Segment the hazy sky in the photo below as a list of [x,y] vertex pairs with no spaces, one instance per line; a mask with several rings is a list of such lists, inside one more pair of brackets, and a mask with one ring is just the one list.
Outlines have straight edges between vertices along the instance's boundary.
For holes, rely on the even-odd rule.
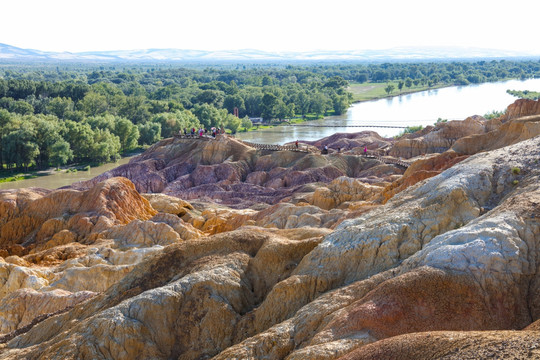
[[256,49],[270,51],[349,50],[383,49],[401,46],[467,46],[521,51],[540,54],[540,43],[538,39],[538,24],[540,16],[540,0],[487,1],[483,0],[458,0],[448,1],[426,0],[230,0],[155,0],[149,1],[91,0],[1,0],[0,5],[0,42],[18,47],[52,51],[126,50],[130,49],[167,48],[210,50]]

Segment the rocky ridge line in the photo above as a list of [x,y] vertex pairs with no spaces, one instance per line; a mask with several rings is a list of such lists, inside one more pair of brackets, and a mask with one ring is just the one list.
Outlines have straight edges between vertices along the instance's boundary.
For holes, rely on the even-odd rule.
[[[540,200],[538,154],[540,147],[540,118],[532,113],[537,105],[525,101],[508,108],[506,118],[488,122],[475,116],[465,122],[465,136],[452,140],[457,124],[438,124],[435,131],[414,134],[410,149],[442,150],[433,145],[417,146],[420,141],[448,146],[447,151],[414,157],[408,171],[361,157],[363,146],[384,150],[393,144],[368,132],[330,137],[313,144],[329,144],[331,155],[257,151],[229,138],[200,144],[168,138],[132,162],[89,182],[56,191],[33,189],[0,192],[2,254],[0,314],[3,334],[26,330],[2,346],[0,358],[222,358],[321,359],[391,357],[402,347],[401,358],[416,358],[423,347],[430,347],[425,356],[470,357],[473,350],[488,354],[494,342],[510,356],[534,352],[534,333],[540,315],[537,247],[540,231]],[[515,329],[505,349],[499,339],[511,329]],[[468,339],[460,337],[463,331],[477,331]],[[69,306],[69,311],[47,317]],[[436,135],[451,141],[434,141]],[[339,146],[344,153],[331,152]],[[526,117],[509,118],[513,113]]]

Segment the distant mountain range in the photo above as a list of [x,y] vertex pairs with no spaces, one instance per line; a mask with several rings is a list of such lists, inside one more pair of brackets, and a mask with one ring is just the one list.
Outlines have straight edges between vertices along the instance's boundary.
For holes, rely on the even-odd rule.
[[383,50],[330,51],[290,52],[270,52],[251,49],[214,51],[171,49],[155,49],[81,52],[76,53],[66,52],[51,52],[29,49],[24,49],[0,43],[0,60],[25,61],[95,61],[99,62],[118,61],[134,61],[145,62],[168,61],[199,62],[222,61],[242,61],[246,62],[269,61],[364,61],[413,60],[455,59],[474,58],[507,58],[540,56],[540,54],[527,53],[512,51],[463,47],[432,47],[428,48],[410,47],[402,47]]

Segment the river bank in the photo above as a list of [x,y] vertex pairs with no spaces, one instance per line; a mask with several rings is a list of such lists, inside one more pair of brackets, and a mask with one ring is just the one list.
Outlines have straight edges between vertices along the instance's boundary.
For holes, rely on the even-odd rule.
[[[477,115],[483,116],[496,111],[504,111],[508,105],[512,104],[517,98],[507,93],[507,89],[524,90],[531,90],[540,89],[540,79],[530,79],[526,80],[513,80],[475,85],[459,86],[447,86],[429,90],[393,96],[381,99],[354,103],[345,114],[338,116],[329,116],[322,119],[309,121],[309,123],[317,126],[277,126],[264,130],[238,133],[235,135],[245,141],[268,144],[282,144],[294,141],[298,139],[312,141],[338,133],[349,133],[367,130],[376,132],[385,137],[393,137],[400,134],[404,127],[433,125],[438,119],[449,120],[463,120],[470,116]],[[382,125],[388,128],[381,129]]]
[[0,190],[7,189],[13,189],[33,187],[37,187],[49,189],[55,189],[61,187],[70,185],[77,181],[88,180],[104,172],[129,162],[136,154],[132,154],[122,158],[115,162],[92,166],[85,164],[72,164],[63,166],[58,169],[54,167],[42,170],[38,170],[20,173],[10,174],[6,171],[0,179]]
[[[427,86],[416,86],[407,90],[398,93],[386,94],[383,88],[392,83],[397,88],[399,82],[391,82],[389,83],[352,83],[348,89],[353,95],[352,105],[353,104],[384,99],[388,99],[420,92],[439,89],[447,87],[451,87],[456,85],[443,84],[429,87]],[[331,113],[322,117],[318,117],[312,114],[309,114],[304,117],[296,117],[273,124],[255,125],[251,129],[240,128],[243,130],[237,131],[240,133],[270,129],[276,126],[293,124],[295,125],[317,120],[323,120],[341,115],[335,115]]]
[[[350,109],[357,104],[381,100],[390,100],[395,98],[399,98],[425,92],[437,91],[441,89],[450,88],[476,87],[491,84],[504,83],[512,81],[523,81],[515,79],[507,79],[494,83],[485,83],[464,85],[446,84],[440,84],[432,86],[422,85],[410,87],[400,91],[398,85],[400,81],[394,81],[383,83],[351,83],[347,90],[353,94],[353,100]],[[256,125],[249,129],[241,128],[237,133],[245,133],[264,130],[265,131],[281,125],[296,125],[314,121],[322,121],[341,117],[345,115],[333,115],[331,113],[320,118],[313,114],[309,114],[304,117],[293,118],[288,121],[284,121],[272,124]],[[384,88],[389,85],[394,85],[394,89],[391,93],[387,93]],[[490,109],[485,114],[491,111],[495,111],[498,109]],[[439,119],[435,118],[434,122]]]
[[[4,170],[0,172],[0,183],[6,183],[23,180],[27,180],[43,176],[47,176],[55,174],[68,173],[74,173],[80,171],[88,171],[92,166],[89,164],[68,164],[68,165],[57,167],[52,167],[45,169],[37,170],[33,169],[22,172],[18,172],[13,170]],[[97,165],[93,167],[101,166]]]
[[[517,99],[505,92],[509,89],[524,90],[540,90],[540,79],[531,79],[523,81],[514,80],[497,83],[487,83],[478,85],[458,86],[439,88],[399,95],[391,95],[382,99],[354,103],[345,114],[338,116],[328,116],[322,119],[310,120],[294,119],[295,124],[308,122],[316,126],[265,126],[246,132],[239,132],[234,136],[249,142],[265,144],[286,144],[297,140],[310,141],[317,140],[338,133],[347,133],[367,130],[377,132],[384,137],[394,137],[402,131],[404,126],[425,126],[434,124],[438,118],[450,120],[462,120],[473,115],[484,115],[494,110],[503,110]],[[87,180],[113,168],[128,162],[130,158],[125,158],[119,162],[92,168],[88,171],[63,171],[59,172],[49,169],[47,174],[19,174],[36,176],[33,178],[0,183],[0,189],[31,187],[42,187],[52,189],[68,185],[77,181]],[[390,127],[381,130],[381,125]]]
[[[348,89],[353,95],[353,103],[357,103],[383,99],[387,99],[420,92],[439,89],[447,87],[457,86],[454,84],[442,84],[431,86],[413,86],[400,91],[398,86],[399,82],[397,80],[385,83],[351,83]],[[394,90],[388,93],[384,89],[389,85],[394,85]]]

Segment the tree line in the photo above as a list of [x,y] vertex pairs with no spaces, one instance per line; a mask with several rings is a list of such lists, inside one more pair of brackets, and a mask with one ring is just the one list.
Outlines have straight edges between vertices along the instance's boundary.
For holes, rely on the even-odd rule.
[[[288,64],[242,64],[200,65],[111,63],[105,64],[90,64],[66,63],[62,65],[0,63],[0,165],[5,168],[36,166],[40,168],[62,165],[68,162],[106,162],[116,159],[121,154],[142,146],[150,145],[185,128],[224,127],[235,133],[240,127],[248,128],[252,125],[249,118],[261,117],[266,121],[308,116],[319,117],[330,114],[343,114],[351,104],[352,95],[347,89],[350,82],[383,82],[398,80],[406,86],[421,83],[430,86],[438,84],[460,85],[513,78],[540,77],[540,61],[495,61],[392,63],[364,64],[360,63]],[[234,116],[235,108],[239,116]]]
[[539,100],[540,98],[540,92],[536,91],[522,90],[524,91],[516,90],[507,90],[507,93],[511,95],[519,98],[522,99]]
[[[269,72],[246,81],[241,70],[235,70],[232,77],[227,79],[210,69],[203,70],[174,68],[152,70],[138,67],[120,71],[100,69],[77,69],[29,71],[23,67],[0,68],[4,71],[0,78],[0,167],[5,168],[27,168],[31,165],[41,168],[63,165],[69,162],[108,162],[140,146],[150,145],[183,129],[224,127],[235,133],[240,127],[249,128],[252,124],[248,117],[262,117],[266,120],[290,118],[296,114],[303,115],[314,112],[320,116],[330,112],[340,114],[350,106],[350,95],[346,90],[347,82],[339,77],[328,78],[323,75],[312,76],[312,80],[301,83],[292,80],[289,85],[281,81],[279,72]],[[239,116],[234,116],[235,108]]]

